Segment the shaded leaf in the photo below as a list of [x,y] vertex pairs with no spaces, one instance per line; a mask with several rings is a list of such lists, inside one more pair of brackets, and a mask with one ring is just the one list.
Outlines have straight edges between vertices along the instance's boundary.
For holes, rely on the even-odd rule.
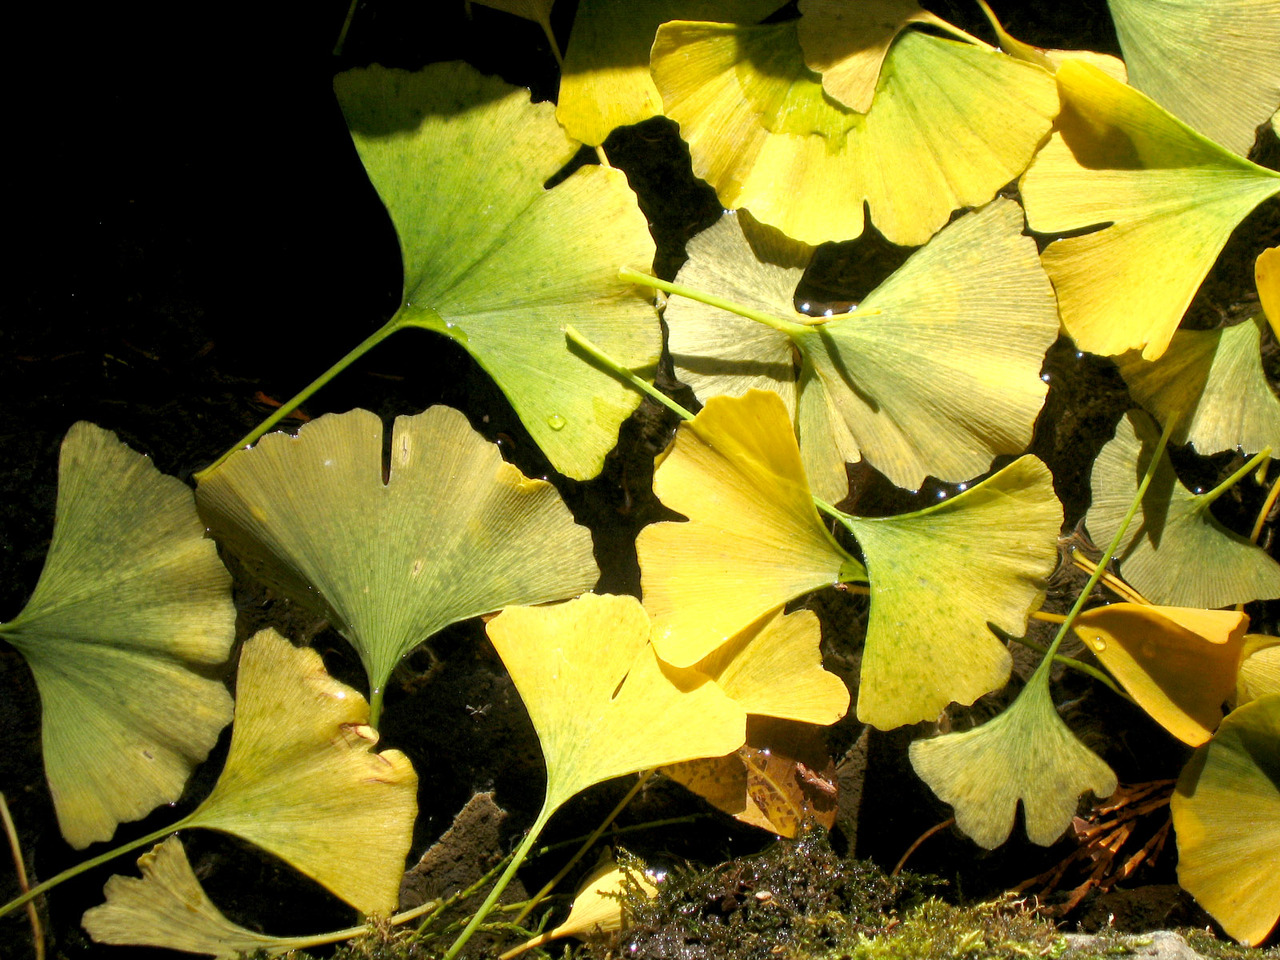
[[643,528],[636,541],[645,607],[654,619],[653,644],[661,659],[678,667],[692,666],[765,614],[782,606],[787,600],[860,573],[862,568],[830,537],[815,508],[785,406],[777,394],[753,390],[740,398],[712,397],[693,421],[680,424],[673,443],[658,461],[653,490],[666,506],[689,517],[688,522],[660,522]]
[[1178,881],[1219,922],[1229,935],[1253,946],[1261,943],[1275,926],[1280,913],[1280,695],[1272,694],[1245,704],[1227,716],[1212,741],[1202,746],[1184,769],[1170,803],[1179,850]]
[[642,372],[655,366],[661,349],[660,326],[651,306],[616,275],[622,265],[647,270],[655,252],[645,219],[620,170],[586,165],[550,191],[543,186],[578,150],[555,122],[552,104],[530,104],[527,93],[457,62],[434,64],[415,74],[375,67],[338,75],[334,84],[361,159],[398,232],[405,276],[402,305],[391,325],[426,328],[454,339],[496,380],[533,438],[559,472],[581,480],[595,476],[616,440],[619,425],[637,407],[641,394],[567,350],[563,329],[568,322],[625,366]]
[[237,452],[200,484],[197,500],[211,529],[254,573],[299,602],[319,609],[358,651],[378,699],[395,664],[408,651],[446,625],[517,603],[534,603],[571,596],[590,588],[598,577],[590,533],[577,525],[550,483],[524,477],[454,409],[438,405],[416,416],[396,418],[388,479],[383,481],[383,424],[368,410],[325,416],[303,426],[295,438],[281,433],[265,436],[255,448]]
[[1269,0],[1108,0],[1119,41],[1129,72],[1129,82],[1200,133],[1244,157],[1254,145],[1256,127],[1265,122],[1280,103],[1280,3]]
[[1046,677],[1043,683],[1034,678],[1009,708],[995,718],[970,730],[912,742],[909,753],[913,768],[940,799],[954,807],[957,826],[983,848],[994,849],[1010,837],[1019,801],[1023,804],[1028,838],[1045,847],[1057,840],[1070,823],[1082,793],[1089,790],[1100,799],[1113,793],[1118,783],[1109,766],[1079,742],[1059,717],[1050,696]]
[[847,522],[863,551],[871,584],[870,610],[858,692],[857,717],[883,730],[936,717],[952,700],[966,704],[1006,683],[1012,663],[1008,648],[991,633],[989,622],[1009,634],[1022,635],[1031,612],[1042,602],[1045,585],[1057,562],[1057,537],[1063,517],[1047,467],[1035,457],[1024,456],[974,487],[946,501],[914,513],[878,518],[853,517]]
[[[1193,494],[1182,486],[1165,454],[1116,555],[1123,577],[1144,596],[1159,604],[1207,609],[1280,596],[1280,565],[1250,540],[1225,528],[1211,513],[1208,496]],[[1158,432],[1146,414],[1133,410],[1117,425],[1115,438],[1103,447],[1092,471],[1092,504],[1085,519],[1094,542],[1109,543],[1129,508],[1156,444]]]
[[1080,349],[1110,356],[1139,348],[1147,361],[1161,356],[1198,287],[1235,226],[1259,203],[1280,191],[1280,174],[1248,162],[1201,136],[1138,91],[1077,60],[1067,60],[1056,73],[1064,104],[1053,134],[1019,181],[1030,228],[1042,233],[1062,233],[1100,226],[1093,232],[1052,242],[1041,257],[1057,292],[1064,327]]
[[53,537],[39,582],[20,615],[0,627],[0,635],[22,653],[32,669],[42,700],[42,753],[62,836],[77,849],[111,837],[118,822],[134,820],[179,797],[193,769],[203,761],[232,714],[231,698],[211,670],[226,659],[234,638],[235,610],[230,597],[230,580],[196,512],[191,491],[177,479],[160,474],[146,457],[131,451],[110,432],[83,421],[72,426],[62,444]]
[[1179,739],[1195,747],[1209,739],[1223,717],[1223,704],[1233,695],[1249,617],[1238,611],[1203,610],[1118,603],[1086,611],[1077,618],[1074,629],[1081,639],[1149,715]]
[[1237,702],[1241,705],[1251,700],[1272,694],[1280,693],[1280,638],[1264,635],[1250,634],[1245,637],[1235,691]]
[[1006,31],[984,0],[977,0],[996,34],[999,48],[1011,56],[1040,66],[1051,72],[1056,72],[1061,63],[1068,59],[1084,60],[1121,82],[1127,82],[1127,70],[1124,62],[1116,57],[1088,50],[1048,49],[1025,43],[1013,37]]
[[549,22],[550,13],[555,0],[473,0],[482,5],[503,11],[518,17],[542,24]]
[[237,688],[236,717],[226,764],[210,795],[180,826],[218,830],[238,836],[272,852],[366,914],[389,914],[395,907],[416,813],[417,777],[407,757],[398,750],[372,752],[379,735],[368,725],[369,707],[359,693],[328,676],[318,653],[309,648],[296,648],[269,627],[255,635],[242,649]]
[[807,244],[854,238],[862,234],[864,201],[874,224],[892,243],[916,245],[926,242],[957,208],[982,204],[1025,167],[1059,107],[1051,76],[1041,68],[974,46],[907,30],[889,50],[870,111],[862,115],[829,100],[803,60],[794,21],[751,28],[679,21],[660,27],[652,51],[652,71],[668,116],[677,121],[689,145],[695,174],[711,183],[726,208],[748,208],[754,217]]

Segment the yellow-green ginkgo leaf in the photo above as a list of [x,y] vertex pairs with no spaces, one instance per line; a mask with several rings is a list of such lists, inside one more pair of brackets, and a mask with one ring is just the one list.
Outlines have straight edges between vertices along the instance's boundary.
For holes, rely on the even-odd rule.
[[893,243],[923,245],[959,207],[982,205],[1025,167],[1058,110],[1058,97],[1050,74],[1041,68],[974,45],[907,31],[889,48],[870,111],[858,114],[829,99],[803,59],[794,21],[755,27],[677,21],[660,27],[652,52],[653,74],[668,116],[677,121],[690,148],[695,174],[709,182],[726,208],[748,208],[754,217],[807,244],[854,238],[862,234],[864,202],[876,227]]
[[1012,831],[1019,801],[1023,807],[1028,837],[1032,842],[1048,846],[1058,839],[1074,817],[1080,795],[1088,790],[1101,799],[1112,794],[1118,784],[1112,769],[1071,733],[1057,713],[1047,685],[1034,679],[1009,708],[995,718],[970,730],[912,742],[909,752],[913,768],[939,797],[954,808],[957,826],[983,848],[993,849],[1003,843]]
[[1170,441],[1192,444],[1201,455],[1237,449],[1253,454],[1268,446],[1280,451],[1280,402],[1271,388],[1262,365],[1260,349],[1261,317],[1213,330],[1179,330],[1158,362],[1146,361],[1136,349],[1115,358],[1134,399],[1161,421],[1176,420]]
[[633,124],[662,113],[662,101],[649,72],[649,52],[660,24],[676,18],[725,22],[755,23],[781,7],[779,0],[647,0],[638,4],[625,4],[610,0],[580,0],[564,59],[556,116],[570,137],[593,146],[601,144],[615,127]]
[[61,447],[54,533],[39,582],[22,613],[0,627],[0,635],[22,653],[32,669],[42,702],[42,739],[46,772],[61,832],[76,849],[111,837],[120,822],[134,820],[179,797],[193,769],[204,760],[233,713],[230,695],[209,672],[226,659],[234,638],[235,611],[230,594],[230,580],[198,515],[190,489],[177,479],[160,474],[146,457],[131,451],[111,433],[85,421],[70,428]]
[[1266,635],[1248,634],[1245,638],[1236,685],[1236,702],[1241,705],[1259,697],[1280,693],[1280,638]]
[[1138,91],[1077,60],[1067,60],[1056,73],[1064,104],[1053,134],[1019,182],[1031,229],[1044,233],[1062,233],[1101,226],[1088,234],[1053,241],[1041,256],[1057,292],[1064,327],[1080,349],[1111,356],[1140,348],[1146,360],[1161,356],[1196,291],[1235,226],[1257,205],[1280,191],[1280,174],[1246,161],[1200,135]]
[[728,754],[745,742],[746,712],[705,677],[672,676],[665,672],[649,642],[651,623],[640,602],[628,596],[586,594],[567,603],[541,607],[509,607],[487,624],[487,632],[521,696],[541,743],[548,779],[544,811],[547,816],[580,790],[612,778],[685,760]]
[[369,724],[369,706],[360,694],[329,676],[318,653],[309,648],[296,648],[268,627],[243,646],[237,684],[236,714],[228,757],[212,793],[178,826],[219,830],[246,839],[278,856],[363,912],[389,914],[395,907],[415,818],[417,777],[407,757],[398,750],[372,751],[379,737]]
[[660,326],[651,306],[637,295],[641,291],[616,278],[620,266],[647,269],[655,252],[645,219],[621,171],[587,165],[550,190],[543,185],[578,149],[556,123],[551,103],[530,104],[527,93],[457,62],[434,64],[417,73],[373,67],[338,75],[335,87],[362,162],[391,217],[399,237],[405,277],[402,305],[377,338],[406,327],[426,328],[454,339],[493,377],[555,469],[579,480],[595,476],[616,440],[619,425],[637,406],[641,394],[567,350],[563,328],[569,323],[627,367],[642,372],[656,364],[661,348]]
[[1178,848],[1178,882],[1236,939],[1255,946],[1265,940],[1280,917],[1280,694],[1272,694],[1247,703],[1227,716],[1212,741],[1202,746],[1184,769],[1170,802]]
[[1024,456],[984,481],[946,501],[914,513],[878,518],[851,518],[847,523],[864,553],[871,586],[870,611],[858,693],[857,717],[883,730],[936,717],[952,701],[966,704],[1006,683],[1012,663],[1008,648],[991,633],[988,622],[1015,636],[1025,632],[1027,617],[1041,603],[1046,580],[1055,567],[1062,514],[1047,467],[1034,456]]
[[1271,247],[1259,254],[1255,262],[1255,279],[1259,297],[1267,320],[1274,334],[1280,339],[1280,247]]
[[1195,747],[1209,739],[1222,719],[1224,703],[1233,695],[1249,617],[1234,610],[1203,610],[1118,603],[1083,612],[1073,627],[1081,639],[1149,715],[1179,739]]
[[765,614],[782,606],[788,600],[826,585],[861,576],[863,568],[836,543],[822,523],[810,493],[787,410],[777,394],[753,390],[740,398],[712,397],[695,419],[680,425],[674,441],[658,462],[653,489],[664,505],[689,517],[687,522],[659,522],[643,529],[636,541],[645,607],[654,619],[653,644],[661,659],[680,668],[692,666]]
[[1129,71],[1129,82],[1200,133],[1244,157],[1254,145],[1256,128],[1267,120],[1280,102],[1280,2],[1269,0],[1108,0],[1120,46]]
[[[1249,539],[1224,527],[1211,513],[1211,495],[1190,493],[1179,481],[1167,456],[1163,456],[1138,512],[1117,551],[1121,574],[1136,590],[1155,603],[1181,607],[1216,608],[1257,599],[1280,598],[1280,565]],[[1092,474],[1092,504],[1085,519],[1094,542],[1110,542],[1127,512],[1150,459],[1158,434],[1149,417],[1133,410],[1117,425],[1115,438],[1105,445],[1095,462]]]
[[589,531],[577,525],[552,485],[524,477],[454,409],[438,405],[416,416],[396,418],[388,479],[384,482],[382,420],[368,410],[325,416],[303,426],[296,437],[277,432],[264,437],[256,447],[238,452],[202,481],[197,492],[201,511],[215,534],[259,576],[299,602],[317,607],[357,650],[368,672],[376,710],[392,668],[409,650],[446,625],[515,603],[536,603],[576,595],[590,588],[598,577]]

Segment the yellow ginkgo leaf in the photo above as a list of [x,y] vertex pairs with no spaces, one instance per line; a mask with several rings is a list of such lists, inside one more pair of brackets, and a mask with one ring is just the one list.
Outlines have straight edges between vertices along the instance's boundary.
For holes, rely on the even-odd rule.
[[1011,36],[1003,27],[985,0],[977,0],[997,36],[998,45],[1000,49],[1011,56],[1036,64],[1052,72],[1056,72],[1061,63],[1068,59],[1082,60],[1095,66],[1121,82],[1127,82],[1127,72],[1124,62],[1116,57],[1087,50],[1047,49],[1025,43]]
[[1067,60],[1056,73],[1064,104],[1053,134],[1022,177],[1019,185],[1031,228],[1041,233],[1062,233],[1100,226],[1091,233],[1053,241],[1041,256],[1057,292],[1064,327],[1080,349],[1109,356],[1140,349],[1145,359],[1156,360],[1165,350],[1197,288],[1236,225],[1259,203],[1280,191],[1280,173],[1250,163],[1200,135],[1138,91],[1079,61]]
[[77,849],[111,838],[119,822],[140,819],[160,804],[176,802],[194,768],[203,761],[232,715],[231,696],[210,671],[227,658],[234,637],[235,609],[230,596],[230,580],[198,515],[190,489],[177,479],[160,474],[146,457],[130,450],[111,433],[85,421],[72,426],[62,443],[53,537],[41,576],[24,610],[0,628],[0,636],[19,651],[31,667],[42,703],[42,743],[47,778],[62,835]]
[[1271,247],[1259,254],[1255,262],[1255,277],[1258,294],[1267,320],[1274,334],[1280,340],[1280,247]]
[[244,644],[238,676],[235,718],[227,762],[212,792],[178,827],[214,829],[239,836],[277,855],[363,912],[389,914],[395,906],[416,813],[417,777],[404,753],[394,750],[372,752],[379,735],[368,725],[369,708],[361,694],[328,676],[318,653],[308,648],[296,648],[269,627]]
[[1015,636],[1024,633],[1028,616],[1042,601],[1045,584],[1058,559],[1057,539],[1063,515],[1047,467],[1035,457],[1024,456],[974,487],[946,501],[914,513],[878,518],[851,518],[847,523],[863,550],[871,585],[870,611],[858,693],[857,717],[883,730],[936,717],[952,700],[966,704],[1006,683],[1012,663],[1008,648],[991,633],[988,622]]
[[1280,2],[1267,0],[1108,0],[1119,43],[1129,70],[1129,82],[1193,128],[1243,157],[1254,145],[1256,127],[1266,122],[1280,101]]
[[1238,611],[1193,609],[1117,603],[1083,612],[1073,627],[1081,639],[1149,715],[1179,739],[1195,747],[1208,740],[1222,719],[1224,703],[1233,695],[1249,617]]
[[681,424],[670,448],[662,455],[654,475],[654,491],[666,506],[687,516],[688,522],[660,522],[642,529],[636,543],[645,606],[654,620],[653,644],[661,659],[680,668],[692,666],[765,614],[804,593],[861,574],[861,566],[837,544],[824,527],[812,500],[787,410],[777,394],[753,390],[740,398],[712,397],[694,420]]
[[1239,671],[1236,681],[1236,701],[1240,705],[1263,696],[1280,693],[1280,638],[1266,635],[1249,634],[1245,636]]
[[1178,845],[1178,882],[1236,939],[1255,946],[1267,938],[1280,917],[1280,693],[1250,701],[1227,716],[1211,741],[1200,747],[1184,769],[1170,802]]
[[1023,170],[1058,110],[1058,97],[1050,74],[1041,68],[968,43],[945,40],[913,30],[903,33],[888,51],[870,111],[860,114],[830,100],[804,63],[794,21],[755,27],[676,21],[659,28],[652,55],[653,75],[668,115],[681,125],[681,135],[689,144],[695,173],[713,186],[726,208],[748,208],[754,217],[807,244],[855,238],[863,232],[863,203],[870,207],[871,220],[891,242],[907,245],[925,244],[957,208],[987,203],[999,188]]
[[1165,353],[1156,361],[1145,361],[1136,349],[1115,358],[1133,398],[1161,422],[1176,421],[1171,436],[1172,443],[1191,443],[1201,455],[1238,450],[1253,454],[1268,446],[1280,451],[1280,401],[1272,390],[1263,368],[1260,349],[1261,317],[1213,330],[1181,330],[1175,333]]

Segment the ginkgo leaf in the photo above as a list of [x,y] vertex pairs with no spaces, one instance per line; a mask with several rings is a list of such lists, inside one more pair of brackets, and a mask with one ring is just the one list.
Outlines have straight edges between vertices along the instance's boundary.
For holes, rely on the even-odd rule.
[[621,425],[639,403],[640,393],[567,350],[563,328],[569,323],[627,367],[642,372],[655,366],[661,349],[660,326],[651,306],[616,275],[622,265],[647,270],[654,255],[653,241],[623,172],[587,165],[550,190],[543,185],[578,149],[555,122],[552,104],[530,104],[527,91],[479,74],[464,63],[436,63],[415,74],[375,67],[338,75],[334,84],[361,160],[391,217],[400,239],[405,279],[402,306],[381,335],[407,327],[427,328],[456,340],[493,377],[555,469],[580,480],[597,475]]
[[219,960],[229,960],[261,950],[271,956],[304,946],[297,938],[277,937],[255,932],[230,921],[210,900],[192,870],[180,840],[172,836],[138,859],[142,879],[114,875],[105,885],[106,903],[86,911],[81,923],[95,941],[106,944],[155,947],[213,956]]
[[652,51],[652,71],[668,116],[677,121],[690,148],[695,173],[713,186],[726,208],[748,208],[755,218],[807,243],[857,238],[863,231],[863,203],[869,207],[871,220],[891,243],[921,245],[946,223],[953,209],[987,203],[999,188],[1023,170],[1059,108],[1052,77],[1041,68],[971,44],[945,40],[913,30],[903,33],[888,51],[869,113],[858,113],[830,100],[804,63],[794,21],[755,27],[677,21],[660,27]]
[[679,684],[663,670],[649,642],[651,623],[641,604],[632,597],[586,594],[573,601],[545,607],[509,607],[487,623],[486,630],[525,705],[542,746],[548,781],[543,810],[546,817],[580,790],[612,778],[694,758],[728,754],[745,741],[746,712],[706,678],[679,677]]
[[646,0],[641,4],[620,4],[612,0],[580,0],[564,59],[556,115],[568,135],[590,146],[601,145],[615,127],[634,124],[662,113],[662,102],[649,71],[649,52],[660,24],[678,18],[725,22],[756,23],[782,6],[780,0]]
[[1267,320],[1274,334],[1280,339],[1280,247],[1271,247],[1259,254],[1255,262],[1255,277],[1258,294]]
[[1241,705],[1259,697],[1280,693],[1280,639],[1269,635],[1248,634],[1245,638],[1237,677],[1235,694],[1237,703]]
[[866,113],[870,108],[885,57],[898,34],[914,23],[931,25],[947,32],[958,33],[952,25],[920,7],[915,0],[865,0],[853,7],[842,0],[801,0],[799,7],[798,39],[807,68],[821,75],[823,89],[840,103],[860,113]]
[[992,634],[988,622],[1015,636],[1025,632],[1027,618],[1043,599],[1044,586],[1058,559],[1057,539],[1063,515],[1047,467],[1034,456],[1024,456],[979,484],[946,501],[914,513],[878,518],[852,517],[846,522],[862,548],[871,584],[870,610],[858,692],[857,717],[883,730],[936,717],[952,701],[966,704],[1006,683],[1013,663],[1007,647]]
[[226,659],[234,638],[235,609],[230,596],[230,580],[197,514],[190,489],[177,479],[160,474],[146,457],[131,451],[111,433],[85,421],[73,424],[62,444],[53,539],[38,583],[22,613],[0,627],[0,633],[29,663],[42,699],[42,753],[62,836],[77,849],[111,837],[118,823],[140,818],[159,805],[176,801],[194,768],[203,761],[232,715],[231,697],[209,670]]
[[1260,349],[1261,317],[1228,327],[1211,330],[1181,330],[1174,334],[1164,355],[1156,362],[1147,361],[1135,350],[1114,358],[1135,400],[1161,421],[1176,420],[1170,441],[1191,444],[1204,455],[1239,449],[1251,454],[1269,446],[1280,451],[1280,401],[1272,391],[1263,368]]
[[[1280,565],[1249,539],[1224,527],[1211,513],[1209,496],[1193,494],[1179,482],[1167,455],[1163,456],[1139,509],[1116,553],[1122,575],[1136,590],[1155,603],[1184,607],[1215,608],[1253,600],[1280,597]],[[1104,446],[1094,464],[1092,475],[1092,504],[1085,518],[1094,542],[1109,543],[1129,508],[1156,444],[1157,431],[1147,415],[1133,410],[1117,425],[1115,438]]]
[[1211,741],[1202,746],[1184,769],[1170,802],[1178,848],[1178,883],[1196,898],[1230,936],[1254,946],[1266,939],[1280,917],[1280,694],[1272,694],[1247,703],[1228,715]]
[[999,48],[1009,55],[1043,67],[1051,72],[1056,72],[1061,63],[1068,59],[1082,60],[1095,66],[1120,82],[1127,82],[1127,71],[1124,61],[1116,57],[1088,50],[1070,49],[1048,49],[1025,43],[1010,35],[996,17],[985,0],[977,0],[996,35]]
[[258,575],[298,602],[318,608],[355,647],[367,671],[376,705],[393,667],[404,654],[444,626],[515,603],[535,603],[572,596],[591,588],[598,576],[589,532],[576,524],[554,488],[545,481],[525,478],[454,409],[438,405],[417,416],[397,418],[392,434],[390,471],[384,483],[382,421],[368,410],[325,416],[303,426],[295,438],[281,433],[265,436],[255,448],[239,451],[202,481],[197,492],[201,511],[216,536]]
[[740,398],[712,397],[694,420],[679,425],[674,442],[659,460],[652,486],[664,505],[689,517],[687,522],[659,522],[643,529],[636,540],[645,607],[654,619],[653,645],[661,659],[678,667],[692,666],[765,614],[782,606],[789,599],[861,573],[861,566],[836,543],[823,524],[814,505],[785,406],[777,394],[753,390]]
[[1038,259],[1034,242],[1022,234],[1022,213],[1015,202],[1001,199],[951,224],[860,303],[854,314],[806,325],[790,300],[810,251],[743,217],[727,216],[689,243],[689,257],[676,282],[792,322],[793,334],[678,296],[667,303],[669,344],[677,374],[704,400],[715,394],[739,395],[754,386],[774,389],[793,407],[806,471],[816,494],[834,503],[847,495],[846,461],[865,459],[900,486],[916,490],[928,475],[958,483],[986,471],[995,456],[1025,450],[1048,387],[1039,377],[1045,353],[1060,329],[1053,292]]
[[536,22],[540,24],[549,22],[550,11],[556,0],[474,0],[482,5],[503,11],[518,17]]
[[1147,361],[1161,356],[1197,289],[1234,227],[1259,203],[1280,191],[1280,173],[1250,163],[1200,135],[1138,91],[1077,60],[1067,60],[1056,73],[1064,104],[1053,134],[1021,178],[1020,189],[1031,229],[1044,233],[1061,233],[1101,226],[1085,235],[1056,240],[1043,251],[1042,260],[1057,292],[1064,327],[1080,349],[1110,356],[1139,348]]
[[1233,695],[1249,617],[1239,611],[1203,610],[1124,603],[1117,603],[1086,611],[1078,617],[1073,628],[1089,648],[1149,715],[1179,739],[1195,747],[1208,740],[1222,719],[1224,703]]
[[1058,715],[1049,692],[1046,675],[1044,683],[1034,678],[1009,708],[995,718],[969,730],[913,742],[908,750],[912,766],[938,797],[954,808],[957,827],[981,846],[991,850],[1003,843],[1012,831],[1019,801],[1023,804],[1027,834],[1032,842],[1047,846],[1057,840],[1074,816],[1080,795],[1088,790],[1101,799],[1113,793],[1118,783],[1112,769],[1073,735]]
[[389,914],[395,906],[415,818],[417,777],[407,757],[398,750],[372,752],[379,736],[368,724],[369,708],[361,694],[328,676],[318,653],[309,648],[296,648],[269,627],[257,634],[242,648],[233,731],[226,764],[210,795],[179,826],[217,830],[238,836],[272,852],[363,912]]
[[1129,82],[1197,131],[1244,157],[1255,143],[1255,129],[1267,120],[1280,102],[1280,3],[1271,0],[1108,0],[1120,46],[1129,69]]

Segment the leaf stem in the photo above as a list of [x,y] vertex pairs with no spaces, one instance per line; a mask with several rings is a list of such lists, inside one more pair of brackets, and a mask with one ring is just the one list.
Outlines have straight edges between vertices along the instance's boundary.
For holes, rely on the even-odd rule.
[[[696,289],[675,284],[624,267],[618,274],[619,279],[639,285],[652,287],[667,293],[685,297],[707,305],[719,308],[770,327],[790,337],[800,336],[810,331],[811,325],[790,321]],[[831,318],[819,318],[823,321]]]
[[[1055,653],[1052,659],[1066,667],[1085,674],[1102,683],[1119,696],[1134,703],[1130,696],[1120,687],[1110,675],[1088,663],[1071,657]],[[1048,654],[1049,648],[1025,637],[1006,635],[1000,630],[1000,635],[1007,640],[1011,640],[1043,654]],[[1065,622],[1066,617],[1059,617],[1057,622]]]
[[694,414],[663,393],[629,369],[619,364],[611,357],[580,333],[571,325],[565,325],[564,332],[567,339],[590,357],[595,362],[636,389],[654,399],[686,421],[694,420]]
[[1229,490],[1244,477],[1253,472],[1261,461],[1269,457],[1272,449],[1268,446],[1252,457],[1243,465],[1210,491],[1200,495],[1197,499],[1202,509],[1206,509],[1217,499]]
[[1263,505],[1260,510],[1250,534],[1250,540],[1256,544],[1267,518],[1280,495],[1280,476],[1271,485]]

